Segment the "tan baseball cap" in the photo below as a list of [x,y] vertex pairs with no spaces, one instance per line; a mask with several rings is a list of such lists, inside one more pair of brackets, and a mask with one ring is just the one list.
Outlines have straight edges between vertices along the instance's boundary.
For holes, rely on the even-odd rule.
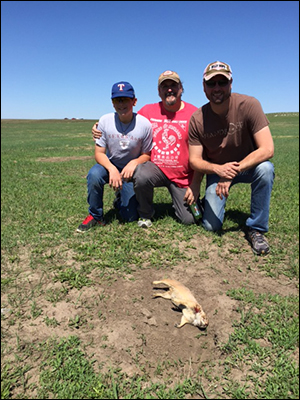
[[217,61],[214,62],[209,64],[208,64],[206,68],[204,69],[203,78],[206,81],[210,80],[213,77],[217,75],[221,75],[225,76],[228,80],[231,80],[232,76],[232,71],[230,65],[227,64],[223,62]]
[[168,70],[160,74],[158,81],[158,87],[164,81],[168,79],[175,81],[177,83],[181,83],[180,77],[179,76],[176,72]]

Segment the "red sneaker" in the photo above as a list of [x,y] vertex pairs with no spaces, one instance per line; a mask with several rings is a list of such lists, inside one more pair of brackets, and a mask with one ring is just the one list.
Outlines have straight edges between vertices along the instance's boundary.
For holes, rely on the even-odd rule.
[[89,216],[85,218],[85,220],[81,223],[77,229],[77,232],[85,232],[97,225],[104,226],[106,225],[104,219],[98,220],[98,221],[94,219],[95,218],[91,215],[89,215]]

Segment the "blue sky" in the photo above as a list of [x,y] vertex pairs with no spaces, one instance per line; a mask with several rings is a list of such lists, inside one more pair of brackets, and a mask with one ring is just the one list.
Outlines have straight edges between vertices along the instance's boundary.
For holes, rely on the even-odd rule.
[[200,107],[207,102],[202,87],[202,73],[208,63],[219,60],[230,64],[233,71],[233,91],[254,96],[260,101],[265,113],[299,111],[299,1],[85,1],[1,1],[1,118],[33,119],[80,118],[97,120],[100,116],[113,110],[110,98],[112,84],[122,80],[129,81],[134,87],[138,99],[135,112],[148,103],[158,102],[157,84],[159,73],[169,69],[176,71],[182,79],[184,88],[183,100]]

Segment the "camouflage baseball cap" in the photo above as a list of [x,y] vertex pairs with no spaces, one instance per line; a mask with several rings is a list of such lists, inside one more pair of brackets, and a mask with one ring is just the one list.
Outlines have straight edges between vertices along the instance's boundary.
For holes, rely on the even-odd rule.
[[168,70],[160,74],[158,81],[158,87],[164,81],[168,79],[175,81],[177,83],[181,83],[180,77],[179,76],[176,72]]
[[203,79],[206,81],[210,80],[213,77],[217,75],[221,75],[225,76],[228,80],[231,80],[232,76],[232,71],[230,65],[227,64],[223,62],[217,61],[214,62],[209,64],[208,64],[204,71],[203,75]]

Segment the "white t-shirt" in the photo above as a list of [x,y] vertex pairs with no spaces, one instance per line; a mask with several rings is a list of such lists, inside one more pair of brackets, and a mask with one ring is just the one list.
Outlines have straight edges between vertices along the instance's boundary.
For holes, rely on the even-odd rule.
[[109,159],[117,168],[122,169],[128,164],[128,162],[139,157],[143,153],[150,152],[152,149],[152,126],[148,119],[134,112],[132,121],[128,124],[121,123],[117,113],[110,113],[104,115],[99,119],[98,128],[102,133],[101,138],[96,140],[96,145],[106,148],[107,155]]

